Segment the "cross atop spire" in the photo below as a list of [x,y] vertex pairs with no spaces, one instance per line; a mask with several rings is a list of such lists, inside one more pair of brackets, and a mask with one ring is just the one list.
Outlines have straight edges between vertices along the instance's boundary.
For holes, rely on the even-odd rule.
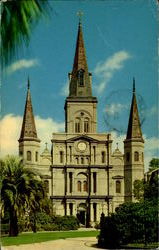
[[81,23],[83,14],[85,14],[81,11],[79,11],[78,10],[77,15],[79,18],[79,26]]
[[28,75],[28,85],[27,83],[28,89],[30,89],[30,80]]
[[133,93],[135,93],[135,77],[133,77]]

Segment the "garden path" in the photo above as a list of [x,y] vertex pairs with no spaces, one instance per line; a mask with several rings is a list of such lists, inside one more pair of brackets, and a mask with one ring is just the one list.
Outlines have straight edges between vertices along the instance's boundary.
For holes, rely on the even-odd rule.
[[2,250],[83,250],[98,249],[98,250],[100,249],[95,246],[97,242],[97,241],[96,237],[84,237],[80,238],[70,238],[57,240],[44,242],[40,243],[28,244],[16,246],[10,246],[2,247]]

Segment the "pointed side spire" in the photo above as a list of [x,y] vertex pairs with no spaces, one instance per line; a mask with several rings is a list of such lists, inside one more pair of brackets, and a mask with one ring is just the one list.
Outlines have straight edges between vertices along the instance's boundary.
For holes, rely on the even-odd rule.
[[128,126],[127,135],[126,139],[139,139],[143,141],[141,127],[139,116],[137,104],[135,89],[135,80],[133,77],[133,94],[131,106],[129,120]]
[[71,75],[70,83],[70,87],[69,96],[76,97],[90,97],[92,96],[91,83],[90,78],[90,74],[88,71],[87,61],[84,43],[83,37],[82,26],[82,25],[80,20],[78,27],[78,33],[77,37],[75,54],[74,59],[73,67]]
[[36,128],[35,123],[33,111],[31,99],[30,86],[30,81],[28,76],[28,80],[27,87],[28,87],[26,101],[24,113],[22,127],[19,141],[26,140],[24,139],[31,140],[35,140],[39,142],[41,142],[40,141],[37,136]]

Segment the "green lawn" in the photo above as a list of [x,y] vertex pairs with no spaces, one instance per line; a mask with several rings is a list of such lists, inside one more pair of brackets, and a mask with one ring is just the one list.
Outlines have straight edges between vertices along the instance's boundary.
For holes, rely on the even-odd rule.
[[36,243],[41,242],[49,241],[53,240],[69,238],[84,237],[96,237],[99,233],[99,231],[67,231],[65,232],[47,232],[29,233],[23,233],[16,237],[10,237],[6,236],[2,237],[2,245],[5,246],[13,245],[28,244]]

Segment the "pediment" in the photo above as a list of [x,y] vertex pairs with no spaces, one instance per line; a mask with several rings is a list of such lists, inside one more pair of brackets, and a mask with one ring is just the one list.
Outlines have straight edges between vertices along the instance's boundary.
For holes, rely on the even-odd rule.
[[98,140],[86,135],[77,135],[79,136],[75,136],[71,138],[70,138],[67,140],[65,141],[70,142],[74,142],[80,140],[82,140],[90,142],[99,142],[99,140]]

